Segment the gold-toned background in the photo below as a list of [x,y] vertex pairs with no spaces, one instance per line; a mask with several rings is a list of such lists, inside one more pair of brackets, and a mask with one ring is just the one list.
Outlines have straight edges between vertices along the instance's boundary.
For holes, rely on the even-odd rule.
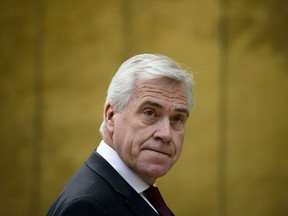
[[71,176],[85,160],[101,139],[98,129],[102,119],[102,110],[107,87],[112,76],[123,61],[135,54],[142,53],[159,53],[167,55],[188,66],[194,73],[196,84],[194,92],[195,106],[188,124],[184,150],[178,163],[165,178],[159,179],[158,184],[170,207],[180,216],[283,216],[288,214],[288,97],[288,39],[288,1],[214,0],[84,0],[80,1],[70,0],[0,0],[0,88],[1,98],[0,117],[1,121],[0,156],[1,177],[0,184],[0,216],[34,216],[43,215]]

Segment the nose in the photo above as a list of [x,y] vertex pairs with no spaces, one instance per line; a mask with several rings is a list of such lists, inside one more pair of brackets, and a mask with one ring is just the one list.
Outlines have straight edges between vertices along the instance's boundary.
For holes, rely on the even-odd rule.
[[156,126],[155,131],[153,135],[155,140],[160,140],[165,143],[169,143],[171,141],[172,137],[172,129],[171,127],[169,118],[164,118],[160,120],[159,120],[155,126]]

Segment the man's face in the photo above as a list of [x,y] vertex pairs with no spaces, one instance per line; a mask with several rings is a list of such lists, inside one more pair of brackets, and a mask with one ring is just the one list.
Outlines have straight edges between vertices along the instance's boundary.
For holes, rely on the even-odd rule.
[[134,94],[127,106],[122,112],[114,113],[113,118],[113,125],[110,129],[110,133],[112,140],[112,146],[117,152],[126,165],[141,177],[145,181],[149,184],[153,184],[157,178],[165,175],[177,160],[181,152],[184,135],[185,124],[189,114],[187,100],[183,86],[179,83],[166,79],[154,79],[152,80],[137,81]]

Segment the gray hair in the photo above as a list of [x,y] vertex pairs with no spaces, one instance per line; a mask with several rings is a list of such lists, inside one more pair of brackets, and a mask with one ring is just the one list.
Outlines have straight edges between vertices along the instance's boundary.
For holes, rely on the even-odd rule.
[[[141,54],[133,57],[124,62],[119,68],[114,77],[113,77],[108,89],[107,94],[105,105],[109,103],[118,113],[124,110],[133,94],[134,89],[136,80],[146,80],[160,78],[168,78],[182,83],[185,89],[186,96],[188,101],[188,109],[190,110],[193,105],[192,90],[193,82],[193,78],[191,74],[186,70],[182,68],[173,60],[166,56],[155,54]],[[105,121],[105,115],[104,119],[100,127],[100,132],[103,136],[106,128]]]

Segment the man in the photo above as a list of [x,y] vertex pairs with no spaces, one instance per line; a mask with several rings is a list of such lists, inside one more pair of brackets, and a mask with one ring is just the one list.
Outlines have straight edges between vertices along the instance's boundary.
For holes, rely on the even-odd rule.
[[[193,80],[191,75],[172,60],[165,56],[150,54],[141,54],[133,57],[122,64],[110,83],[104,108],[104,119],[100,129],[103,139],[97,149],[73,177],[69,182],[62,193],[48,211],[48,216],[90,216],[94,215],[125,216],[136,215],[141,216],[174,215],[165,204],[155,186],[156,179],[165,175],[176,162],[181,152],[186,122],[193,104],[192,95],[192,88]],[[155,192],[159,200],[155,202]]]

